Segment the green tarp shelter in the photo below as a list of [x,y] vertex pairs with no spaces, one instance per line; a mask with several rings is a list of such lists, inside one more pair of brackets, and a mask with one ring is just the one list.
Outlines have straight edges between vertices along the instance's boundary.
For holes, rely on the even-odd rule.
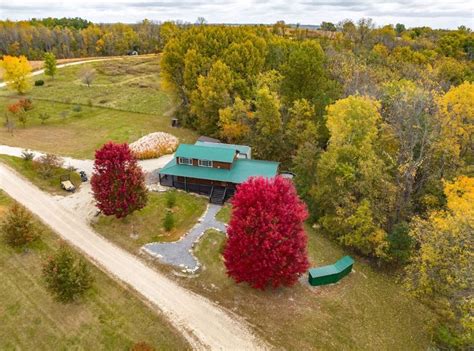
[[309,275],[308,279],[311,286],[318,286],[336,283],[351,272],[354,261],[350,256],[345,256],[334,264],[316,268],[309,269]]

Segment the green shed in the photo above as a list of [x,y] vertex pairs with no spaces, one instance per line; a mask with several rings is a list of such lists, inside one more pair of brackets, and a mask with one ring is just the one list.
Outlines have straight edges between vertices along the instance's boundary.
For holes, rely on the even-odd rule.
[[350,256],[345,256],[340,259],[334,264],[316,268],[309,269],[309,275],[308,279],[311,286],[318,286],[336,283],[351,272],[354,261]]

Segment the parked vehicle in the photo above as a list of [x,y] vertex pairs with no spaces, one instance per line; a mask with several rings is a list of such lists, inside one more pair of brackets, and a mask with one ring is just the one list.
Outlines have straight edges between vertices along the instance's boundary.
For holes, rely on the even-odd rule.
[[76,188],[75,185],[71,182],[70,178],[70,174],[60,175],[60,180],[61,188],[69,192],[75,192]]
[[86,175],[85,171],[80,171],[79,174],[82,181],[83,182],[87,182],[88,180],[87,173]]

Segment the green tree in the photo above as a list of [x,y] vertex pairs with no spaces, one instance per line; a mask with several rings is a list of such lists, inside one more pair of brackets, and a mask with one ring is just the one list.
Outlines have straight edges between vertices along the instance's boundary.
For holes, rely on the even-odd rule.
[[232,73],[227,65],[218,59],[212,66],[207,76],[200,76],[197,81],[197,89],[191,94],[191,111],[197,118],[195,125],[198,130],[202,133],[214,136],[218,135],[219,110],[231,105],[232,101],[232,92],[233,82]]
[[312,191],[315,211],[324,232],[334,237],[340,242],[353,248],[366,255],[385,258],[388,247],[387,235],[384,229],[387,223],[388,215],[393,208],[393,187],[390,177],[386,172],[386,165],[380,156],[376,141],[379,137],[382,121],[379,111],[379,103],[367,97],[358,97],[350,96],[329,106],[327,110],[327,125],[331,135],[327,149],[321,156],[318,162],[316,170],[316,181]]
[[293,101],[293,105],[289,110],[289,114],[290,118],[286,126],[287,141],[291,146],[291,150],[296,150],[305,142],[317,143],[318,139],[318,132],[315,122],[315,114],[314,107],[305,99]]
[[55,296],[60,302],[71,302],[82,296],[87,290],[91,288],[93,281],[91,274],[85,261],[79,258],[76,258],[72,251],[66,245],[62,245],[53,256],[49,257],[43,266],[43,276],[47,287]]
[[45,75],[51,76],[53,80],[57,70],[57,64],[55,55],[51,52],[49,52],[44,55],[44,67]]
[[263,159],[276,160],[280,159],[282,152],[281,144],[282,136],[282,121],[280,109],[281,105],[280,99],[276,93],[271,91],[266,85],[257,91],[255,102],[255,112],[253,116],[255,127],[253,130],[253,140],[254,152],[256,156]]
[[291,104],[294,100],[301,99],[306,99],[314,105],[316,113],[320,116],[323,114],[324,108],[337,94],[335,82],[329,79],[324,67],[325,57],[324,53],[319,43],[314,41],[302,41],[304,42],[294,44],[287,61],[282,67],[281,71],[283,75],[281,90],[282,96]]
[[35,240],[38,236],[38,230],[34,224],[32,216],[25,208],[15,203],[6,214],[4,219],[0,226],[0,231],[3,235],[6,243],[14,247],[22,247]]

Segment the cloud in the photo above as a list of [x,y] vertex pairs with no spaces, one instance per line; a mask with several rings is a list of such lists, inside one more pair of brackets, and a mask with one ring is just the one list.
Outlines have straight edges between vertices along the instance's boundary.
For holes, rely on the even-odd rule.
[[473,2],[462,0],[378,0],[324,0],[320,1],[304,0],[165,0],[158,1],[154,0],[83,0],[53,1],[26,0],[11,2],[0,0],[0,18],[17,20],[35,17],[81,17],[97,22],[136,22],[146,18],[159,21],[170,20],[181,20],[193,22],[200,16],[204,17],[211,23],[272,23],[278,20],[283,20],[288,23],[318,24],[323,21],[338,22],[346,18],[356,20],[362,17],[370,17],[379,25],[390,23],[404,23],[409,26],[427,25],[435,28],[455,28],[462,24],[473,27]]

